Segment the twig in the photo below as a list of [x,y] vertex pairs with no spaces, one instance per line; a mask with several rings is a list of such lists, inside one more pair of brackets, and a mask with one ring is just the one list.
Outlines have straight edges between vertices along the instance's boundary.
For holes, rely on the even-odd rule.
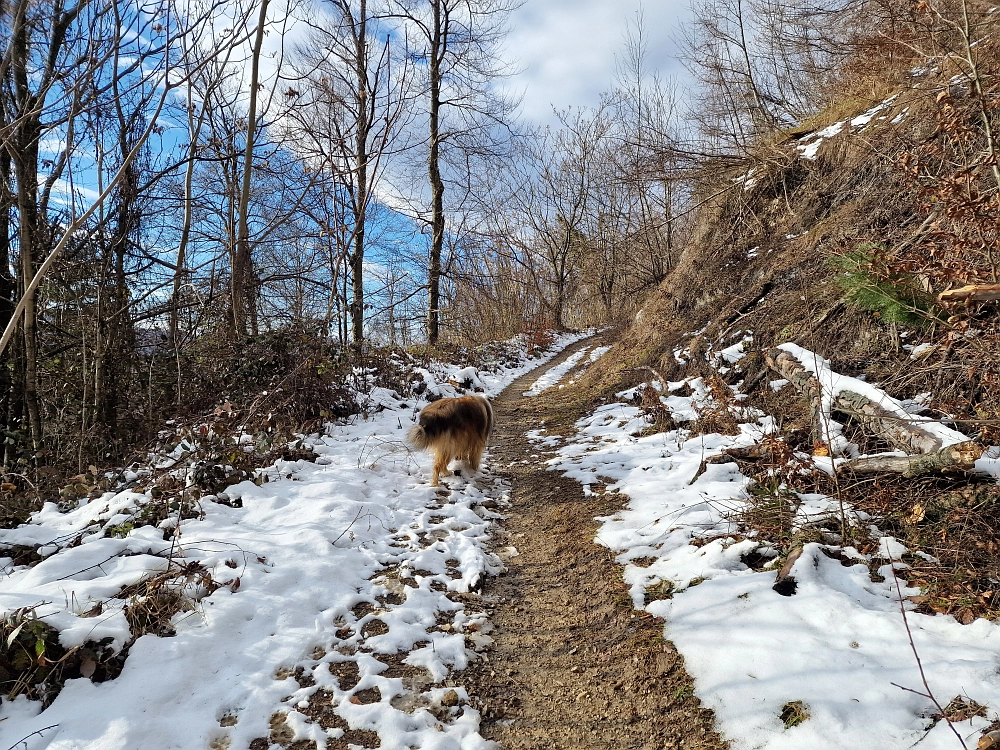
[[54,724],[35,731],[14,743],[6,750],[15,750],[20,745],[24,744],[24,745],[27,750],[27,740],[36,735],[40,735],[44,732],[59,726],[59,724]]
[[913,693],[920,696],[933,700],[933,696],[927,694],[916,690],[911,688],[906,687],[890,681],[890,685],[894,686],[904,691]]
[[[887,546],[886,551],[897,592],[897,596],[905,629],[918,667],[922,682],[927,692],[925,696],[933,702],[940,715],[946,722],[964,749],[968,750],[968,747],[960,734],[933,693],[929,685],[919,654],[915,645],[911,629],[909,625],[898,577],[895,568],[895,561]],[[910,691],[920,695],[919,691],[910,690]]]
[[341,537],[342,538],[353,526],[361,517],[364,512],[364,508],[358,510],[358,512],[352,522],[330,543],[335,546]]

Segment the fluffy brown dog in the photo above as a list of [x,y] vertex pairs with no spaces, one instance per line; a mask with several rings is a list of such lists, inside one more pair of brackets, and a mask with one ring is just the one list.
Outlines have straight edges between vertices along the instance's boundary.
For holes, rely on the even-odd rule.
[[494,424],[493,410],[487,398],[475,396],[463,396],[456,398],[443,398],[431,403],[420,412],[419,423],[409,430],[407,437],[410,444],[420,450],[432,450],[435,456],[431,486],[438,486],[440,474],[445,472],[451,460],[456,458],[466,463],[474,473],[478,471],[483,453]]

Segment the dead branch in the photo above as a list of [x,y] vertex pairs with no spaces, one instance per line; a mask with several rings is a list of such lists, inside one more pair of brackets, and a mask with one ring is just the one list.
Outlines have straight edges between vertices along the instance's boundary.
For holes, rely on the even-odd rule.
[[992,283],[990,284],[972,284],[956,289],[943,292],[938,295],[938,302],[942,304],[953,304],[963,302],[1000,300],[1000,284]]
[[689,486],[695,483],[707,469],[708,465],[715,465],[733,463],[738,463],[738,460],[756,461],[765,458],[771,458],[773,453],[770,447],[760,444],[755,444],[750,446],[724,449],[723,453],[705,458],[701,463],[695,475],[689,482]]
[[784,596],[792,596],[796,591],[797,583],[791,573],[792,568],[803,552],[803,546],[797,546],[788,554],[782,567],[778,573],[772,589]]
[[934,453],[911,456],[891,456],[887,455],[863,457],[842,463],[837,467],[837,471],[848,471],[858,474],[885,473],[899,473],[906,477],[913,477],[924,473],[958,471],[970,471],[974,469],[975,463],[983,454],[984,448],[972,440],[943,448]]

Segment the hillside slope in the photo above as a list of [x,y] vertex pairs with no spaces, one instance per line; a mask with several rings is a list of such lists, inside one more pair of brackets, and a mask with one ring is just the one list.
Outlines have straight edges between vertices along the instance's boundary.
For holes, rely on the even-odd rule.
[[[976,118],[967,87],[950,81],[949,71],[924,72],[875,101],[848,97],[807,125],[777,135],[741,167],[701,181],[702,202],[693,231],[676,268],[648,300],[613,351],[591,374],[591,383],[605,388],[627,386],[644,378],[631,368],[650,365],[672,380],[692,370],[681,366],[674,352],[684,348],[699,352],[722,348],[753,332],[751,355],[742,366],[748,379],[759,373],[764,351],[789,340],[827,357],[838,371],[866,375],[904,397],[931,390],[937,407],[957,415],[982,416],[984,411],[996,412],[1000,402],[981,385],[996,382],[1000,361],[994,353],[996,306],[990,303],[958,308],[937,303],[936,294],[965,283],[997,280],[989,235],[975,252],[965,252],[985,227],[967,205],[978,200],[981,214],[990,214],[995,196],[976,195],[976,182],[989,176],[988,161],[970,166],[957,163],[955,120]],[[934,355],[912,360],[910,350],[921,343],[935,344]],[[957,197],[952,184],[965,180],[971,198]],[[996,437],[992,426],[984,426],[984,436]],[[941,367],[950,367],[947,379],[938,375]]]

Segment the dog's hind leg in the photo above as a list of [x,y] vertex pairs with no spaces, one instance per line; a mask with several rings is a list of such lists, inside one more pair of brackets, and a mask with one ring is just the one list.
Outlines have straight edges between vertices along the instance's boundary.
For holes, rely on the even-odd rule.
[[440,476],[446,472],[451,458],[446,451],[439,448],[435,452],[435,458],[432,476],[431,486],[438,486]]
[[467,462],[472,472],[475,473],[479,471],[481,465],[482,457],[485,446],[483,445],[478,445],[471,450],[467,458]]

